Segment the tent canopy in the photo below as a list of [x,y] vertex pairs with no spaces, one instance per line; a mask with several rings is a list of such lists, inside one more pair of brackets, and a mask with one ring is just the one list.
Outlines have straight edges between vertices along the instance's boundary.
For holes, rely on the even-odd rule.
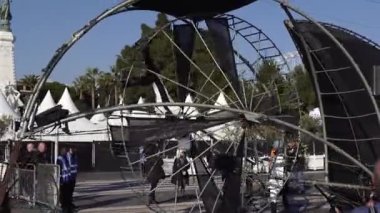
[[56,107],[56,105],[55,101],[54,101],[52,96],[50,90],[48,90],[45,96],[39,106],[37,112],[37,114],[41,114],[40,113],[54,107],[55,105]]
[[0,116],[10,117],[11,118],[15,119],[19,118],[19,115],[11,108],[2,92],[0,90]]

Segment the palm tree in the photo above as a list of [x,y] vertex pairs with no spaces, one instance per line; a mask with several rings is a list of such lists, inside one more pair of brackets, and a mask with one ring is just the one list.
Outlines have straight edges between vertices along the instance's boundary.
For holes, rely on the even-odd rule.
[[39,76],[34,74],[29,74],[31,75],[24,75],[24,76],[21,80],[20,78],[20,82],[26,90],[33,90],[35,86],[38,82],[39,78]]
[[92,109],[95,109],[95,100],[96,92],[98,85],[99,72],[98,68],[87,68],[86,72],[85,77],[89,80],[91,89],[92,107]]
[[84,93],[88,92],[89,89],[90,91],[90,83],[88,78],[85,77],[87,76],[80,76],[76,78],[73,83],[74,85],[74,87],[77,93],[79,93],[79,99],[82,100],[84,99]]
[[102,100],[105,106],[109,106],[111,96],[112,92],[116,86],[115,85],[115,79],[112,73],[106,72],[101,72],[99,75],[98,79],[99,93],[102,98],[101,100]]
[[111,66],[111,71],[114,83],[114,103],[116,106],[119,102],[118,100],[119,98],[119,94],[121,78],[121,74],[120,70],[115,67],[117,66]]

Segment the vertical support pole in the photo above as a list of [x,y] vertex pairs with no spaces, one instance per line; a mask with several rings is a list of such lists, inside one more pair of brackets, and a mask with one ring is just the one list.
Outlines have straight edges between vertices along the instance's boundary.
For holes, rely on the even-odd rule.
[[95,168],[96,164],[96,145],[94,141],[92,143],[92,168]]
[[58,146],[59,140],[59,128],[57,125],[56,132],[56,139],[54,145],[54,162],[52,163],[56,163],[57,161],[59,150]]
[[5,157],[4,155],[5,159],[5,162],[8,163],[10,162],[10,155],[11,151],[10,153],[12,143],[10,142],[12,141],[8,140],[5,148]]
[[[241,207],[245,205],[244,201],[246,185],[247,173],[250,171],[245,170],[247,166],[247,145],[248,135],[247,133],[244,139],[244,155],[242,163],[243,164],[241,169],[243,170],[241,172],[242,176],[242,180],[240,194],[241,192],[241,203],[240,205]],[[244,132],[248,132],[248,128],[245,128]],[[244,172],[245,171],[247,172]]]
[[328,173],[328,147],[325,143],[324,148],[325,154],[324,159],[325,175],[325,182],[329,182]]

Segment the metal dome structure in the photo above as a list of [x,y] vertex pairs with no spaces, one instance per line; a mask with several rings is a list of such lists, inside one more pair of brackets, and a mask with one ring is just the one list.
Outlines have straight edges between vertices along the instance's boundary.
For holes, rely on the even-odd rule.
[[[248,142],[260,139],[270,140],[260,134],[260,126],[267,126],[274,130],[275,139],[285,144],[284,136],[289,136],[290,140],[296,140],[297,136],[304,135],[328,146],[328,167],[330,182],[321,184],[335,187],[327,189],[334,194],[343,196],[345,200],[353,201],[363,197],[363,193],[353,194],[358,188],[365,189],[365,181],[348,181],[337,173],[337,168],[344,175],[361,174],[364,180],[372,175],[371,166],[377,156],[377,150],[371,148],[378,138],[380,116],[377,104],[368,82],[369,70],[368,60],[356,55],[350,45],[354,43],[377,54],[377,45],[350,31],[327,24],[320,23],[285,2],[277,1],[287,14],[289,19],[286,25],[299,50],[306,68],[311,73],[320,106],[324,129],[323,138],[299,127],[299,97],[294,87],[283,87],[284,84],[293,86],[293,82],[288,82],[289,67],[286,56],[282,54],[275,44],[262,30],[238,17],[224,13],[254,2],[250,0],[232,1],[207,1],[209,6],[204,6],[204,1],[176,1],[126,0],[101,13],[72,35],[71,39],[65,43],[58,49],[45,68],[26,107],[22,120],[19,138],[23,139],[55,124],[28,130],[35,112],[36,100],[42,87],[58,63],[71,47],[96,25],[108,17],[133,10],[154,10],[174,16],[172,21],[137,43],[143,55],[145,66],[131,71],[144,73],[143,80],[126,77],[123,82],[126,87],[142,84],[150,85],[155,84],[161,97],[161,103],[144,103],[107,107],[88,112],[77,112],[59,121],[66,122],[94,114],[119,111],[120,125],[110,126],[112,152],[123,161],[122,169],[134,172],[134,165],[139,165],[140,160],[133,161],[130,155],[130,148],[158,142],[164,149],[158,152],[145,157],[153,159],[160,154],[170,151],[162,141],[191,135],[191,155],[199,188],[195,202],[190,211],[203,208],[206,212],[239,212],[244,210],[260,212],[267,208],[270,200],[277,199],[279,192],[288,180],[295,161],[292,161],[288,174],[279,165],[287,160],[280,142],[271,145],[279,149],[278,162],[274,161],[271,170],[266,173],[266,181],[261,181],[258,171],[251,165],[258,165],[264,160],[259,160],[257,147],[250,147]],[[159,34],[171,42],[177,64],[175,79],[164,75],[155,65],[149,53],[149,46]],[[226,173],[222,182],[213,181],[217,170],[211,170],[204,157],[211,150],[222,156],[229,156],[236,164],[233,169]],[[265,84],[257,85],[257,66],[276,60],[281,75],[274,76]],[[193,59],[195,37],[207,51],[212,62],[211,70],[207,73]],[[225,140],[213,139],[211,128],[220,125],[234,125],[237,130],[234,139]],[[190,80],[187,76],[194,71],[204,78],[204,84],[212,85],[215,92],[205,95],[202,86],[194,89],[189,84]],[[237,36],[255,51],[256,57],[239,52],[238,47],[233,45]],[[253,192],[242,186],[250,179],[262,183],[260,192]],[[175,85],[178,90],[178,102],[173,101],[166,89],[168,83]],[[229,106],[214,105],[216,97],[223,91]],[[155,116],[138,117],[129,115],[133,110],[149,112]],[[209,136],[211,143],[197,141],[195,136],[203,133]],[[167,211],[160,204],[149,207],[154,210],[163,212]],[[217,84],[211,76],[216,72],[224,84]],[[195,95],[193,102],[185,101],[187,94]],[[300,21],[294,20],[293,14],[298,14],[306,20]],[[183,112],[184,108],[198,110],[196,114]],[[220,144],[227,141],[227,148],[215,148]],[[366,106],[358,106],[355,98],[359,98]],[[205,39],[203,29],[208,29],[209,39]],[[353,171],[336,165],[348,165]],[[175,199],[175,212],[177,205],[177,193]],[[321,55],[326,51],[332,51],[327,55]],[[373,155],[365,156],[370,151]],[[169,29],[172,34],[163,29]],[[160,184],[151,191],[159,188]],[[338,132],[336,125],[340,126]],[[351,136],[346,138],[341,135]]]

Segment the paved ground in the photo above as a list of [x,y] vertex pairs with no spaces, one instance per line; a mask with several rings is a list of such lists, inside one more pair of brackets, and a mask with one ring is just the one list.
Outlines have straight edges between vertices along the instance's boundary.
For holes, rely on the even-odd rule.
[[[194,212],[203,212],[202,206],[197,204],[197,188],[195,178],[190,180],[191,184],[187,188],[185,194],[178,196],[177,205],[174,205],[175,193],[175,189],[173,185],[169,183],[164,183],[160,186],[156,195],[157,199],[160,203],[159,205],[146,206],[146,199],[149,186],[143,183],[132,175],[125,180],[121,177],[119,172],[113,173],[82,173],[78,178],[78,182],[75,194],[75,203],[79,208],[79,212],[88,213],[94,212],[95,213],[106,212],[119,213],[168,212],[188,212],[194,206]],[[287,211],[283,210],[281,201],[279,205],[280,212],[328,212],[328,207],[325,200],[315,190],[309,189],[303,194],[290,194],[287,198],[289,199],[290,207]],[[44,208],[29,208],[26,203],[13,202],[14,209],[11,213],[20,213],[49,212]],[[307,179],[323,179],[323,174],[318,173],[306,173]]]

